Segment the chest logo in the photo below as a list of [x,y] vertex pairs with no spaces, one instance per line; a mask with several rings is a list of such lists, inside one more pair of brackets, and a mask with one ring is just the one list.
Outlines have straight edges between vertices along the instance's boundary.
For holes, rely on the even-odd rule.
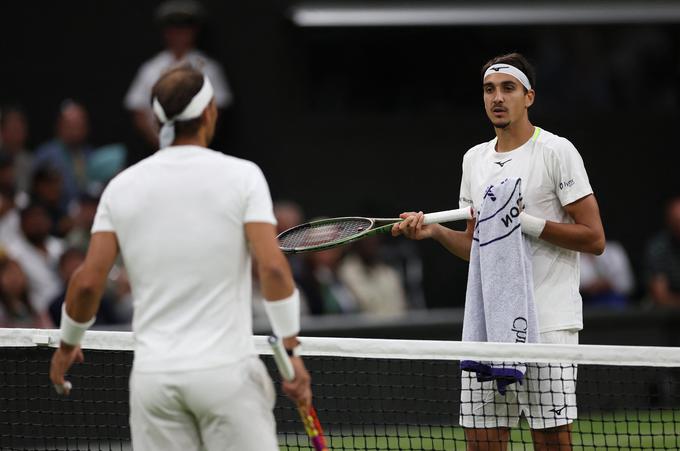
[[508,160],[495,162],[494,163],[499,165],[501,168],[507,163],[513,160],[511,159],[506,159]]

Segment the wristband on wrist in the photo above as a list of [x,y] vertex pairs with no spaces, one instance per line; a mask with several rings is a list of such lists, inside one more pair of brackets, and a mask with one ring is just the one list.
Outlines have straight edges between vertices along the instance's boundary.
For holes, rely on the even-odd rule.
[[291,357],[299,357],[301,354],[302,349],[302,345],[299,341],[296,346],[291,349],[285,349],[288,356]]
[[65,302],[62,306],[62,312],[60,325],[61,341],[72,346],[78,346],[81,342],[86,330],[95,322],[97,316],[93,316],[88,322],[78,322],[69,317],[66,311]]
[[286,338],[296,336],[300,330],[300,299],[299,292],[296,287],[293,293],[287,298],[275,301],[265,300],[264,305],[266,313],[272,328],[273,333],[280,338]]
[[526,234],[539,239],[544,229],[546,224],[546,220],[541,218],[536,217],[528,214],[524,211],[522,211],[519,216],[521,227],[521,231]]

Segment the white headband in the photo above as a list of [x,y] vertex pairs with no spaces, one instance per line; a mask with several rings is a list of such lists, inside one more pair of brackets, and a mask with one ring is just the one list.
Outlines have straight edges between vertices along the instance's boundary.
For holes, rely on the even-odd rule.
[[483,79],[484,79],[491,74],[498,73],[502,73],[510,75],[517,79],[524,87],[528,90],[532,89],[528,78],[524,72],[513,66],[508,64],[503,63],[499,63],[493,65],[487,69],[484,75]]
[[160,148],[168,147],[174,141],[175,135],[174,123],[177,121],[184,121],[199,118],[214,96],[214,91],[211,83],[208,77],[204,75],[204,81],[200,90],[192,99],[182,112],[172,118],[167,117],[163,108],[157,98],[153,98],[153,110],[158,119],[163,125],[159,134]]

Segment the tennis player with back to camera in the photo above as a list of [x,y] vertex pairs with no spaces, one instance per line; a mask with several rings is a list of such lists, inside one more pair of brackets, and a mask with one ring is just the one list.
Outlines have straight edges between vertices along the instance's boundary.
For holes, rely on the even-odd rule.
[[[605,237],[598,207],[581,156],[568,140],[532,125],[527,114],[535,99],[535,77],[533,68],[521,54],[513,53],[492,58],[482,68],[482,86],[485,111],[495,130],[496,138],[471,148],[464,156],[459,204],[480,210],[486,187],[510,176],[522,179],[524,210],[520,215],[521,229],[531,244],[535,299],[538,315],[541,343],[578,344],[578,332],[582,327],[582,307],[579,292],[579,252],[600,254],[604,251]],[[542,368],[539,375],[536,366],[529,365],[525,383],[517,387],[517,401],[508,406],[509,400],[496,394],[496,402],[486,402],[482,396],[482,385],[474,378],[462,377],[460,421],[470,450],[505,450],[509,439],[509,428],[517,426],[521,415],[525,416],[532,430],[532,436],[536,450],[571,450],[571,424],[577,416],[575,393],[576,368]],[[423,225],[423,212],[408,212],[401,215],[405,220],[393,227],[392,234],[418,240],[433,238],[458,257],[469,261],[475,220],[468,221],[466,231],[457,231],[438,225]],[[551,388],[551,380],[562,381]]]
[[50,377],[56,388],[68,393],[70,386],[63,377],[73,363],[84,361],[79,345],[85,331],[93,322],[109,271],[120,249],[129,273],[135,300],[133,324],[136,351],[130,381],[130,422],[133,447],[142,450],[278,450],[273,411],[275,392],[270,378],[253,345],[251,317],[251,251],[256,260],[267,312],[274,333],[284,338],[284,345],[291,353],[296,378],[283,384],[283,390],[296,402],[311,405],[310,377],[296,351],[300,320],[299,299],[288,264],[278,247],[271,199],[265,178],[256,164],[207,149],[215,130],[217,112],[210,80],[197,70],[184,65],[166,72],[153,87],[153,108],[161,126],[161,150],[117,175],[106,187],[98,208],[86,260],[70,280],[61,325],[61,344],[52,357]]

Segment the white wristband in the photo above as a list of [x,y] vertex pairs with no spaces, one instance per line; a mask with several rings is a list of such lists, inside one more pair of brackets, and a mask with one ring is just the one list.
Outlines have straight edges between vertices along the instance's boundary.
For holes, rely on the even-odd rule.
[[273,333],[278,337],[285,338],[297,336],[300,330],[300,299],[299,292],[296,288],[291,296],[284,299],[273,301],[265,300],[264,304],[266,313],[272,328]]
[[75,346],[79,345],[85,332],[96,320],[96,316],[92,317],[89,321],[81,323],[74,320],[68,316],[64,303],[62,306],[62,312],[60,325],[61,335],[61,341],[69,345]]
[[526,234],[535,238],[539,238],[545,228],[546,220],[541,218],[536,217],[528,214],[524,211],[522,211],[519,216],[521,227],[521,231]]

